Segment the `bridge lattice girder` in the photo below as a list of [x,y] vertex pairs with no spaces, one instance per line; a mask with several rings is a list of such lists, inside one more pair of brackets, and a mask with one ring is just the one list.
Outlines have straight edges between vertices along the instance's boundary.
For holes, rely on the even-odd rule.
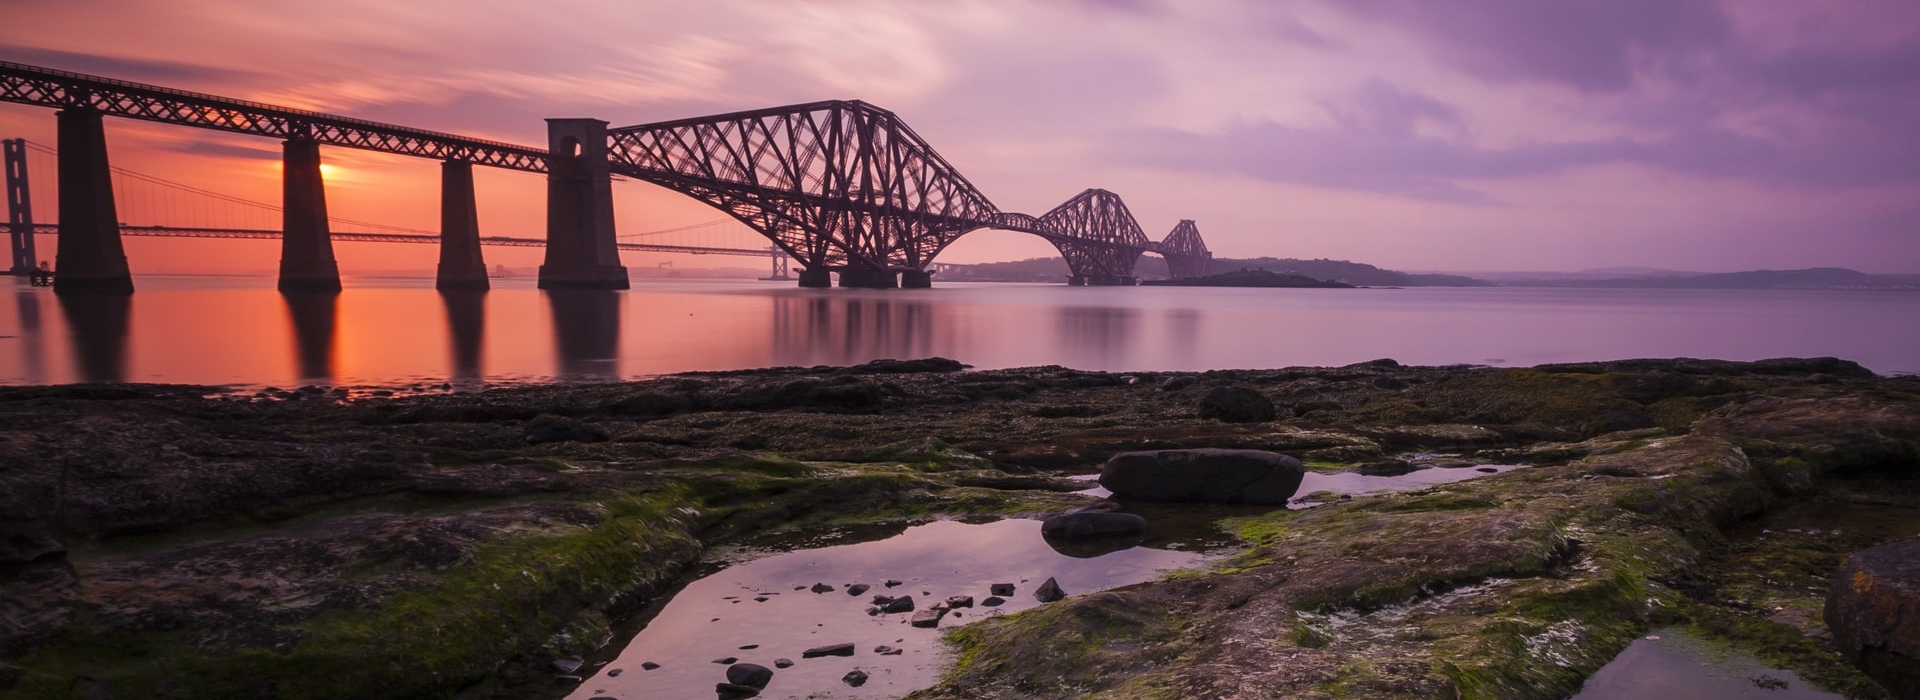
[[994,205],[894,114],[860,101],[831,101],[611,129],[609,146],[612,171],[679,191],[725,211],[773,240],[809,268],[901,270],[924,268],[946,243],[997,215]]
[[1167,259],[1170,276],[1177,279],[1204,276],[1212,257],[1193,220],[1181,220],[1171,232],[1154,249]]
[[1038,218],[1039,228],[1058,247],[1075,276],[1131,277],[1137,257],[1153,246],[1120,197],[1104,189],[1087,189]]
[[546,150],[276,106],[137,83],[0,61],[0,101],[58,108],[88,108],[113,116],[285,139],[308,139],[324,144],[470,163],[531,172],[547,172]]

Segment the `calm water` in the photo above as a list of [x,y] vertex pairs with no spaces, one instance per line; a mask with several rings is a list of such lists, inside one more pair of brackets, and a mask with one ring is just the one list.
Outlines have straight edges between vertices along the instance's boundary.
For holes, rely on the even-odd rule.
[[1690,636],[1682,629],[1666,628],[1633,642],[1608,664],[1585,681],[1583,689],[1570,700],[1638,700],[1646,698],[1684,698],[1690,700],[1841,700],[1842,696],[1816,689],[1792,672],[1771,668],[1748,656],[1716,648]]
[[429,279],[349,278],[338,296],[286,296],[274,291],[272,278],[141,276],[132,297],[57,297],[48,290],[0,278],[0,335],[0,384],[114,381],[290,386],[301,384],[383,385],[611,380],[676,372],[788,365],[851,364],[878,358],[950,357],[983,369],[1054,364],[1094,370],[1190,370],[1340,365],[1388,356],[1408,364],[1529,365],[1554,362],[1676,356],[1746,360],[1785,356],[1838,356],[1885,374],[1920,371],[1920,294],[1893,292],[1791,292],[1486,288],[1319,290],[1175,288],[1074,288],[1061,285],[947,284],[932,290],[800,290],[789,282],[721,281],[639,282],[628,292],[541,292],[531,279],[500,279],[489,294],[442,295]]
[[[1062,553],[1041,537],[1039,520],[1006,520],[983,524],[940,521],[914,526],[884,539],[777,554],[734,564],[692,582],[661,609],[612,661],[584,681],[568,698],[712,698],[715,683],[725,680],[725,666],[713,660],[728,657],[774,669],[776,659],[793,659],[793,667],[778,670],[762,698],[897,698],[933,684],[948,660],[938,629],[911,627],[908,613],[868,615],[874,594],[913,596],[918,610],[955,596],[972,595],[976,604],[940,621],[940,629],[1041,605],[1032,594],[1049,577],[1069,594],[1079,595],[1158,578],[1167,570],[1201,566],[1209,557],[1198,552],[1130,546],[1096,554]],[[802,657],[809,648],[852,642],[857,646],[853,656]],[[983,605],[994,583],[1014,583],[1017,591],[996,607]],[[868,673],[870,680],[856,689],[841,681],[854,668]],[[859,582],[872,587],[858,596],[847,595],[846,587]],[[897,656],[874,653],[882,644],[902,650]],[[816,582],[835,587],[831,592],[810,592]],[[902,584],[889,588],[883,583],[891,579]],[[645,671],[645,661],[660,665]]]

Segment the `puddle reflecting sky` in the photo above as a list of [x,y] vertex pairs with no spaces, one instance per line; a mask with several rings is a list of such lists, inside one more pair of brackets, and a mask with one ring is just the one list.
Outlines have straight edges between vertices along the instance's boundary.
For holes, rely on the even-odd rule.
[[1650,637],[1635,641],[1612,661],[1587,680],[1582,690],[1571,700],[1640,700],[1648,698],[1683,698],[1687,700],[1840,700],[1842,696],[1817,690],[1792,672],[1768,668],[1752,658],[1716,650],[1705,643],[1687,636],[1681,629],[1656,629]]
[[[1305,474],[1293,500],[1288,503],[1288,509],[1298,509],[1320,505],[1319,501],[1302,500],[1304,496],[1322,491],[1344,495],[1358,495],[1416,490],[1440,484],[1456,482],[1522,468],[1526,465],[1475,464],[1464,467],[1429,467],[1398,476],[1373,476],[1351,472],[1323,473],[1309,471]],[[1111,497],[1111,492],[1104,487],[1096,486],[1075,493],[1102,498]],[[1099,478],[1097,474],[1069,477],[1094,483]]]
[[[912,595],[920,609],[955,595],[972,595],[977,604],[941,621],[942,629],[997,612],[1011,612],[1037,606],[1033,591],[1050,576],[1071,596],[1158,578],[1163,571],[1200,566],[1208,557],[1199,553],[1137,547],[1090,556],[1068,556],[1057,551],[1042,538],[1038,520],[1007,520],[984,524],[939,521],[916,526],[888,539],[778,554],[730,566],[689,584],[609,663],[582,684],[569,700],[605,696],[624,698],[714,698],[714,685],[724,680],[725,666],[711,661],[727,656],[773,668],[776,658],[794,659],[793,668],[778,669],[762,698],[896,698],[935,682],[946,660],[937,629],[911,628],[908,614],[867,615],[874,594]],[[804,649],[846,642],[857,644],[855,656],[802,659]],[[1019,590],[997,609],[978,608],[993,583],[1016,583]],[[872,676],[860,689],[845,685],[841,678],[856,667]],[[881,644],[903,648],[901,656],[880,656],[872,650]],[[859,596],[848,596],[846,585],[865,582],[874,588]],[[833,585],[835,591],[817,594],[805,589],[818,582]],[[904,582],[890,590],[881,585],[887,578]],[[640,668],[648,660],[662,666],[651,672]]]

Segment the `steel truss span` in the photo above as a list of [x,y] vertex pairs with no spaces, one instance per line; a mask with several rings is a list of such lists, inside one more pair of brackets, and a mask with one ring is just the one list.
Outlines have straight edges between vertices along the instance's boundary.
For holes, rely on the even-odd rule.
[[613,129],[609,131],[612,171],[679,191],[727,212],[767,236],[809,268],[888,270],[921,270],[948,242],[999,213],[989,200],[894,114],[860,101],[830,101]]
[[292,140],[310,140],[323,144],[454,161],[531,172],[547,172],[547,152],[542,149],[319,113],[39,67],[0,61],[0,100],[60,109],[77,108],[91,109],[107,115]]
[[964,234],[985,227],[1045,236],[1059,248],[1077,277],[1131,278],[1134,261],[1146,250],[1171,255],[1207,255],[1196,228],[1186,221],[1186,233],[1174,247],[1150,242],[1118,196],[1104,190],[1087,190],[1041,217],[1001,210],[894,114],[861,101],[828,101],[609,129],[611,172],[671,188],[722,210],[766,236],[810,270],[923,271],[940,251]]

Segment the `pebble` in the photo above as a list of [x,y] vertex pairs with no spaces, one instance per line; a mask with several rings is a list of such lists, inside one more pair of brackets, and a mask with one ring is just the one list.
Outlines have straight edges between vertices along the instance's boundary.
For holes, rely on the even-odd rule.
[[858,668],[847,673],[842,680],[848,685],[852,687],[859,687],[865,684],[869,678],[868,674]]

